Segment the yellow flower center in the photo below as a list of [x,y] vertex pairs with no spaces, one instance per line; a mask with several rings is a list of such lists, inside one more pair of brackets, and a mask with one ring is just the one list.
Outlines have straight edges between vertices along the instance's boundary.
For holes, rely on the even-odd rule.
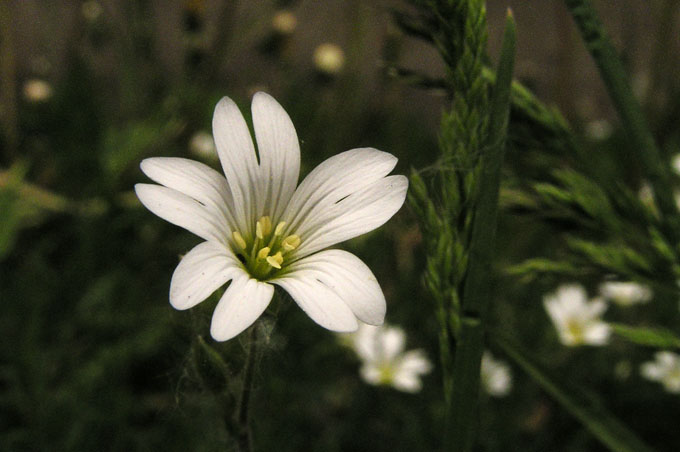
[[252,276],[261,280],[271,277],[276,271],[281,270],[286,258],[290,259],[290,253],[300,246],[301,238],[295,234],[284,236],[285,222],[279,222],[274,229],[269,216],[263,216],[255,223],[255,235],[250,244],[239,231],[234,231],[232,235],[234,251]]

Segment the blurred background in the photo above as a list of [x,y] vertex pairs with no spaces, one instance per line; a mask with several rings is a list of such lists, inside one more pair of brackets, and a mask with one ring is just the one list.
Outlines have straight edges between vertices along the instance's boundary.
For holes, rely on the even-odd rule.
[[[440,114],[449,104],[444,92],[435,86],[416,86],[393,69],[403,67],[436,80],[444,75],[444,66],[431,44],[405,35],[392,19],[392,10],[411,10],[406,2],[355,0],[292,1],[146,0],[12,0],[0,2],[0,400],[0,450],[231,450],[222,410],[239,386],[244,347],[239,339],[216,345],[208,336],[208,324],[217,296],[189,311],[175,312],[168,304],[169,279],[180,257],[200,240],[143,209],[132,192],[134,183],[147,181],[139,169],[141,159],[151,156],[184,156],[218,167],[210,132],[213,105],[225,94],[235,100],[248,117],[251,94],[263,90],[273,95],[290,114],[301,141],[303,174],[331,155],[356,147],[372,146],[399,156],[398,174],[430,165],[436,160]],[[417,395],[366,385],[358,375],[359,361],[333,334],[318,327],[285,296],[271,308],[266,351],[258,365],[252,415],[256,450],[298,451],[433,450],[441,446],[444,410],[433,307],[420,286],[423,258],[418,223],[406,206],[384,228],[341,245],[364,260],[375,273],[388,299],[387,321],[407,330],[407,348],[422,348],[436,366]],[[680,439],[677,424],[678,397],[641,378],[636,367],[653,353],[616,342],[606,348],[567,349],[559,344],[540,300],[554,281],[523,285],[507,277],[493,306],[492,320],[530,346],[550,366],[599,394],[606,405],[658,450],[674,450]],[[516,77],[547,104],[559,108],[587,145],[606,150],[625,144],[601,81],[561,1],[489,1],[488,6],[490,56],[496,58],[506,8],[513,7],[518,31]],[[596,1],[601,16],[626,62],[634,86],[667,158],[678,151],[678,114],[680,110],[680,2],[673,0]],[[602,450],[589,434],[518,371],[513,369],[514,387],[505,398],[484,397],[479,450]],[[513,263],[541,252],[548,231],[510,215],[501,222],[499,258]],[[217,396],[197,347],[199,334],[230,359],[226,401]],[[661,316],[641,306],[614,314],[622,319]],[[630,185],[641,183],[631,171]]]

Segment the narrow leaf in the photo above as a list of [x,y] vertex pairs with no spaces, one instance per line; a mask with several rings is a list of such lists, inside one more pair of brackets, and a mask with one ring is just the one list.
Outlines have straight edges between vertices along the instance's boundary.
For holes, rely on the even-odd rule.
[[680,349],[680,338],[672,331],[662,328],[635,327],[622,324],[614,323],[610,325],[615,334],[630,342],[641,345],[667,349],[672,348]]
[[603,407],[599,401],[585,391],[582,387],[566,382],[552,372],[545,368],[518,345],[511,342],[507,339],[494,335],[489,338],[505,352],[510,359],[521,368],[564,408],[584,425],[597,439],[612,451],[619,452],[652,452],[653,450],[648,446],[611,413]]

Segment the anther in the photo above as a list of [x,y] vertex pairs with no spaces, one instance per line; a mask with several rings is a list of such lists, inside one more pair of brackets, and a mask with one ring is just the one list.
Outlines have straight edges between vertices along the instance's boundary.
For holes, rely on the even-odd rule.
[[271,232],[272,227],[271,220],[269,216],[263,216],[257,221],[256,226],[256,234],[258,238],[262,240],[266,236]]
[[282,235],[283,229],[287,223],[282,221],[283,222],[279,222],[276,227],[274,233],[275,236],[279,236]]
[[275,255],[266,257],[266,260],[269,265],[277,269],[281,269],[281,265],[283,261],[283,257],[281,252],[280,251],[275,254]]
[[268,247],[263,247],[257,254],[257,259],[260,260],[264,260],[268,257],[270,250],[270,248]]
[[301,240],[299,236],[297,235],[291,235],[287,237],[282,241],[282,247],[283,247],[285,251],[291,251],[298,247],[300,244]]
[[241,234],[237,231],[232,232],[232,236],[237,245],[242,249],[246,249],[246,243],[244,239]]

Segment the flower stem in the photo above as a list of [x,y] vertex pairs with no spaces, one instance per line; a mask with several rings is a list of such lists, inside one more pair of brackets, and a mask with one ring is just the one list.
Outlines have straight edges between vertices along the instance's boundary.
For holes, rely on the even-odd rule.
[[481,356],[484,348],[484,320],[489,299],[492,295],[489,277],[493,261],[501,170],[504,154],[509,112],[511,84],[514,64],[515,42],[515,25],[512,13],[508,10],[499,67],[493,92],[489,122],[489,133],[486,139],[488,149],[481,159],[481,175],[479,195],[474,215],[468,269],[463,288],[461,326],[454,357],[452,397],[449,408],[450,412],[450,446],[457,451],[472,451],[476,434]]
[[236,410],[237,440],[238,450],[241,452],[252,452],[252,444],[251,431],[249,421],[249,415],[250,399],[253,387],[254,373],[257,350],[257,336],[258,322],[251,327],[246,348],[246,361],[244,367],[244,373],[240,398]]

